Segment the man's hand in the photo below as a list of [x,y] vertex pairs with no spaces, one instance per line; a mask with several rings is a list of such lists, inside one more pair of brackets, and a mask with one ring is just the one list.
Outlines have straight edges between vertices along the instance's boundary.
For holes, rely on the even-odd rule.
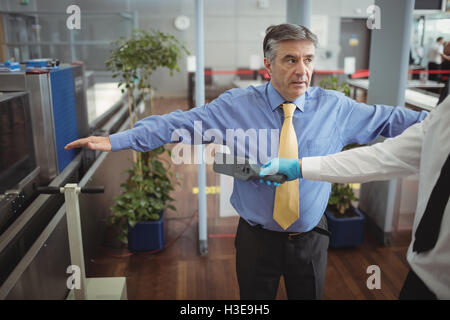
[[89,149],[103,151],[108,151],[108,152],[112,150],[112,148],[109,137],[97,136],[90,136],[90,137],[79,139],[72,142],[66,145],[64,149],[69,150],[73,148],[79,148],[87,146]]
[[[278,173],[286,175],[288,181],[297,179],[302,177],[300,167],[300,161],[297,159],[275,158],[268,162],[263,165],[259,175],[262,177],[268,175],[278,174]],[[272,183],[270,181],[260,180],[261,184],[265,182],[269,185]],[[273,182],[274,186],[278,186],[281,184]]]

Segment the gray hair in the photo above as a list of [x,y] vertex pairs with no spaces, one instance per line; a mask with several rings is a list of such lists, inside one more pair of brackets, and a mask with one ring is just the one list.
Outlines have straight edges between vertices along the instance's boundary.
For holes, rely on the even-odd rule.
[[271,62],[274,60],[276,53],[276,46],[279,42],[287,40],[307,40],[311,41],[316,48],[318,43],[317,36],[313,33],[307,28],[303,26],[294,24],[280,24],[269,26],[266,30],[266,34],[264,39],[263,46],[264,57],[268,58]]

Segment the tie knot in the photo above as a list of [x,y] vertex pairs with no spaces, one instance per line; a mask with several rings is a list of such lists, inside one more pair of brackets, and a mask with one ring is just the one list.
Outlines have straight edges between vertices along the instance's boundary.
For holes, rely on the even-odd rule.
[[284,113],[285,118],[292,117],[296,107],[296,105],[292,103],[286,103],[282,105],[282,106]]

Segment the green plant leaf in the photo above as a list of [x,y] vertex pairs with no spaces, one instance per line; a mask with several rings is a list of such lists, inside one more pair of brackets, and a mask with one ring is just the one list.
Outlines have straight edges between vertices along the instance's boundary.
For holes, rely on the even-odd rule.
[[133,219],[129,218],[128,220],[128,224],[131,225],[129,226],[133,228],[137,223],[137,221]]
[[160,215],[158,214],[150,214],[149,217],[149,219],[155,221],[160,219]]

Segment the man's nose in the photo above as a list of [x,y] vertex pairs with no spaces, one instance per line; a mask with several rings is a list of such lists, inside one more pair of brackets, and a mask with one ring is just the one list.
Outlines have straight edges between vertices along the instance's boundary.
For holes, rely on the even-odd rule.
[[300,76],[304,76],[306,71],[306,68],[303,62],[301,61],[300,60],[296,67],[296,74]]

